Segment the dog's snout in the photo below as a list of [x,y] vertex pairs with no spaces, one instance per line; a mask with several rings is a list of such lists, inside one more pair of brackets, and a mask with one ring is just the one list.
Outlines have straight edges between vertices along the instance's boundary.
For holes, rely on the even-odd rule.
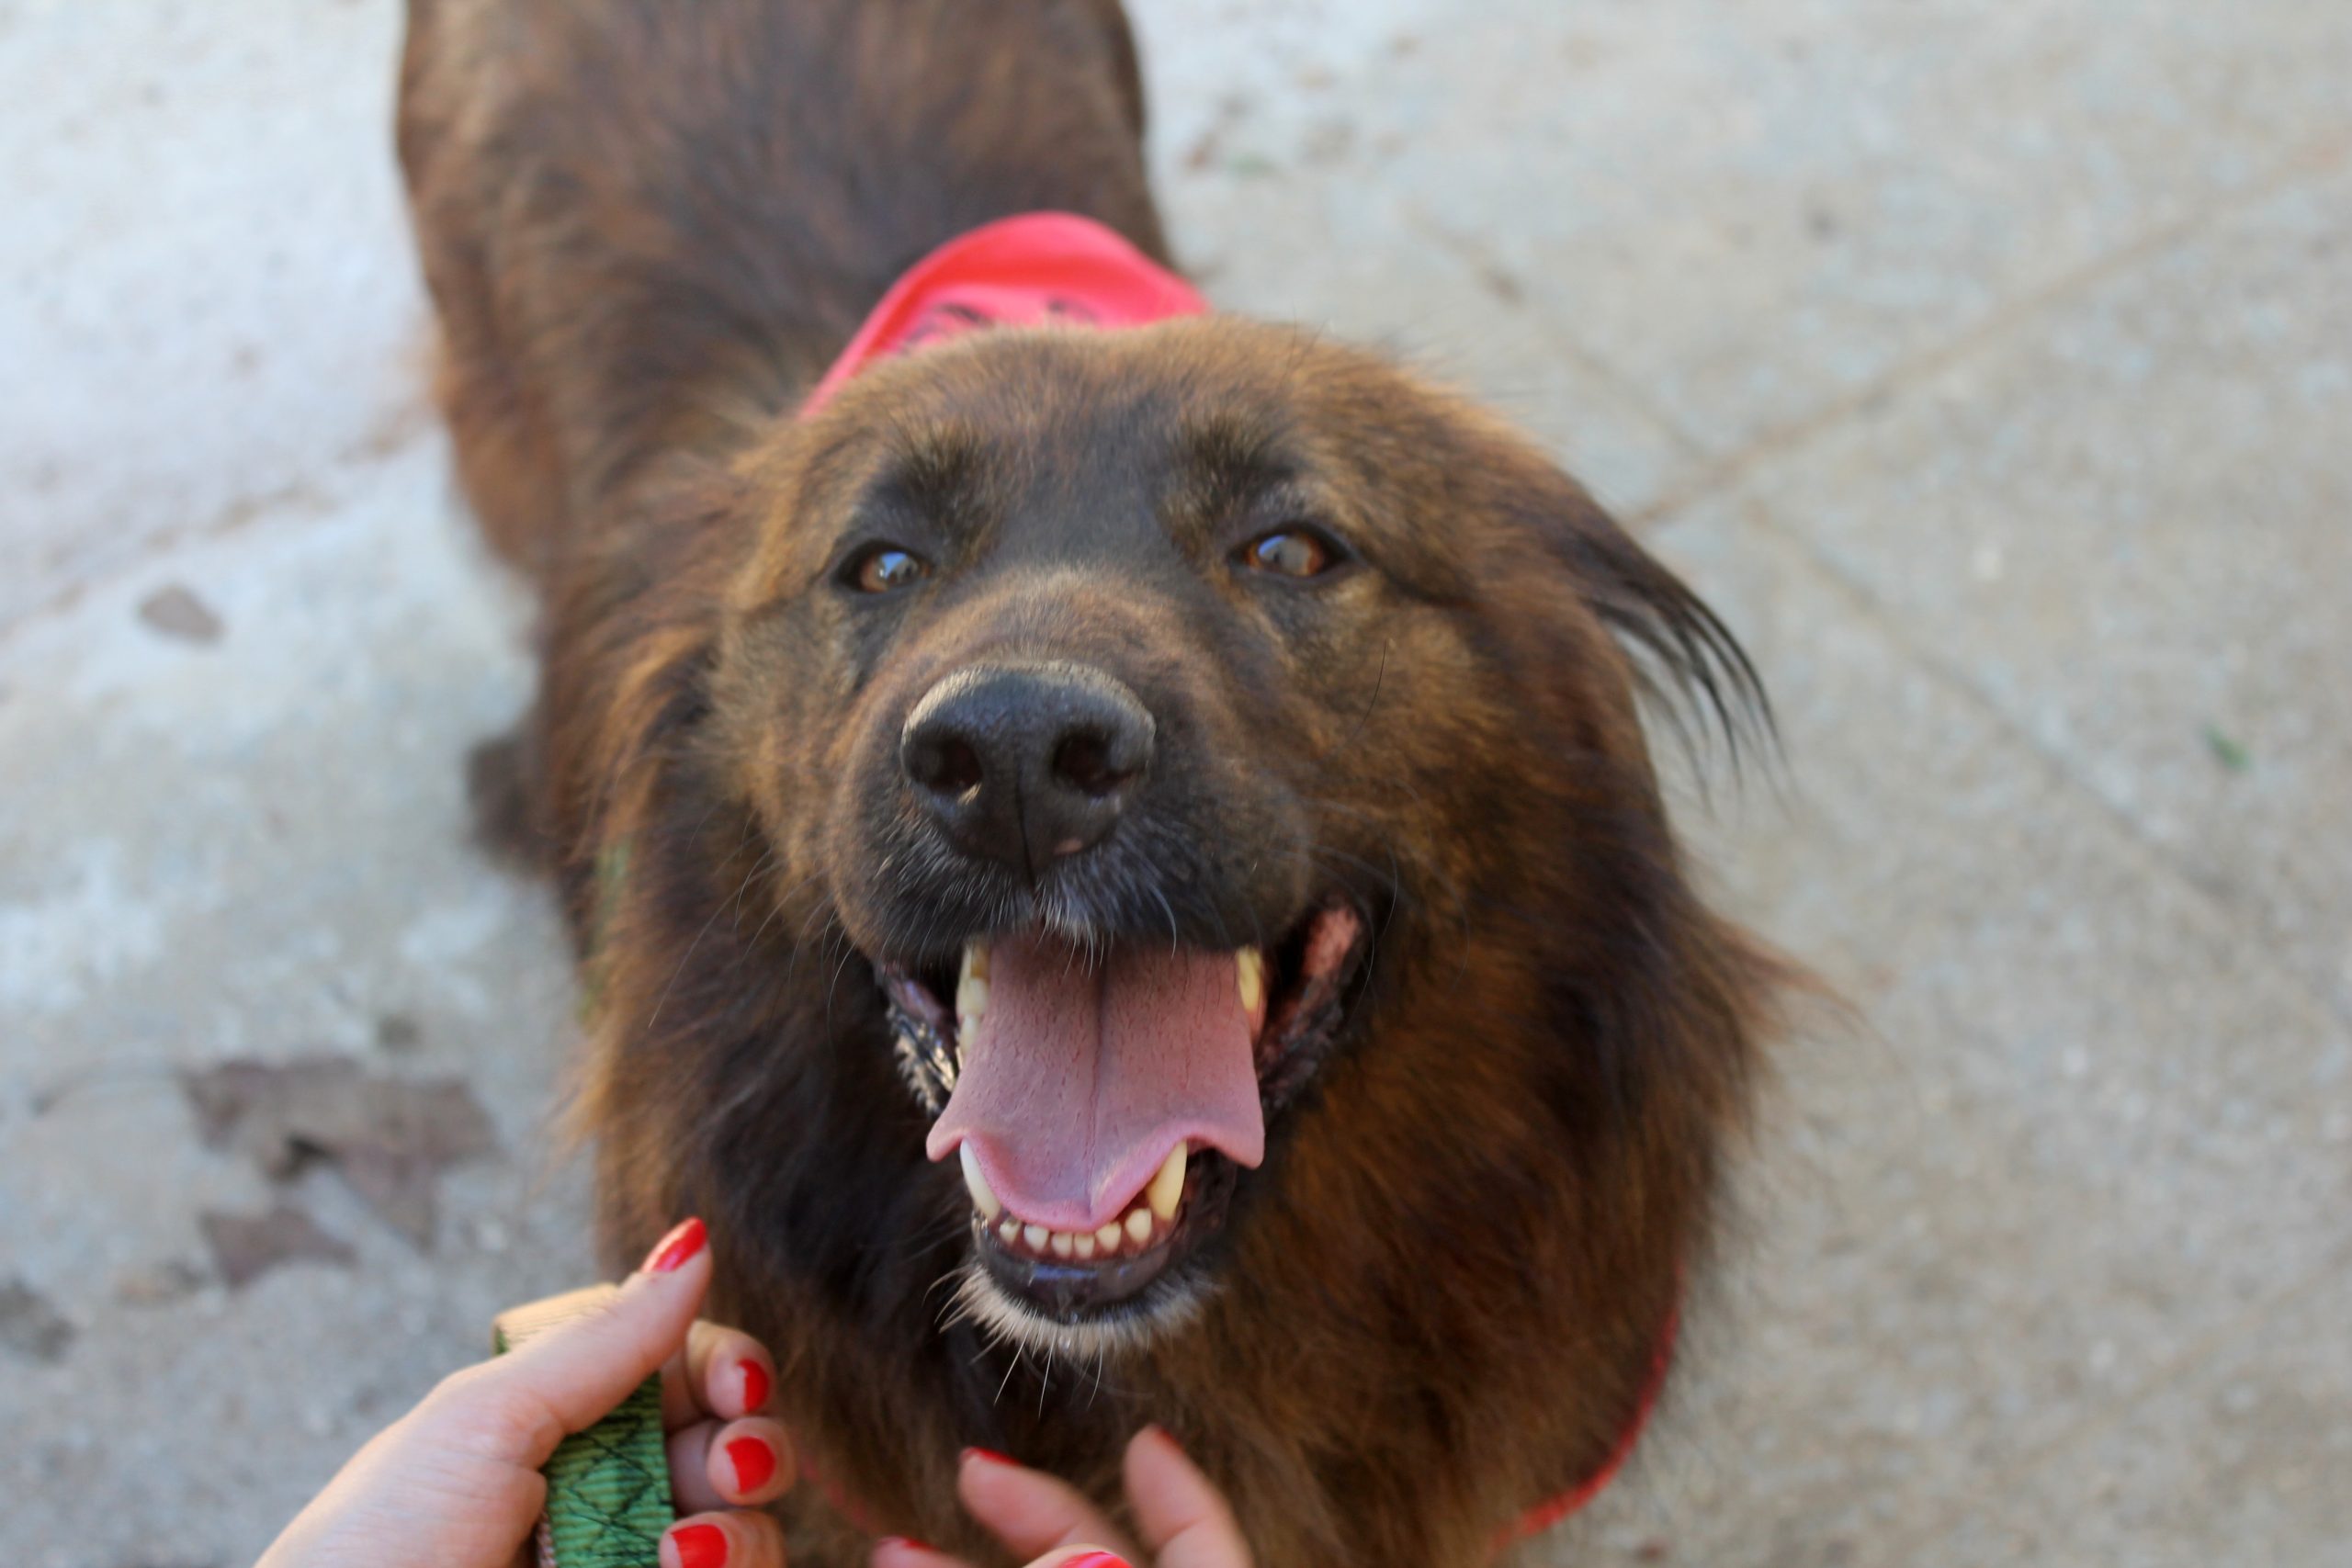
[[1058,660],[1051,663],[976,666],[946,676],[916,705],[901,732],[900,759],[917,798],[958,851],[1034,875],[1053,860],[1091,848],[1110,832],[1151,762],[1157,728],[1150,713],[1126,686],[1099,668]]

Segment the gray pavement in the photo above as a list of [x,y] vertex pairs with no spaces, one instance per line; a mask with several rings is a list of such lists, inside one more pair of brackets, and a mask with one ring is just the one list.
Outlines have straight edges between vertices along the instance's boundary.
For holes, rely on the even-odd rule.
[[[1777,695],[1789,754],[1781,778],[1690,809],[1722,897],[1838,985],[1858,1016],[1792,1043],[1749,1169],[1735,1269],[1636,1471],[1537,1561],[1709,1564],[2352,1563],[2352,9],[2338,0],[1805,0],[1743,7],[1694,0],[1135,0],[1157,98],[1154,158],[1179,247],[1221,302],[1389,344],[1523,418],[1726,613]],[[492,1307],[585,1276],[582,1177],[550,1136],[574,1005],[550,902],[467,845],[458,761],[524,700],[526,612],[458,514],[419,372],[424,324],[388,155],[391,0],[0,0],[0,1561],[64,1568],[232,1568],[360,1440],[477,1345]],[[383,1132],[276,1109],[299,1168],[203,1138],[187,1077],[228,1059],[327,1056],[478,1102],[496,1148],[449,1162],[411,1146],[391,1196],[349,1150]]]

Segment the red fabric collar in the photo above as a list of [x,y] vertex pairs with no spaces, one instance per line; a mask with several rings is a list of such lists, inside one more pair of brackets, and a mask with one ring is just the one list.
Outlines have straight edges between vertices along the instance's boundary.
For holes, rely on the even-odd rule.
[[1610,1484],[1629,1461],[1657,1404],[1672,1364],[1679,1337],[1680,1313],[1679,1302],[1667,1317],[1635,1408],[1600,1466],[1572,1489],[1532,1507],[1496,1536],[1495,1548],[1498,1555],[1521,1541],[1549,1529],[1584,1508]]
[[[808,397],[800,412],[813,414],[870,363],[989,327],[1053,324],[1114,329],[1207,312],[1207,302],[1183,279],[1155,263],[1115,232],[1091,219],[1043,211],[1007,218],[971,231],[932,250],[892,286]],[[1637,1406],[1601,1466],[1570,1491],[1534,1506],[1497,1536],[1498,1553],[1565,1520],[1596,1497],[1625,1465],[1646,1426],[1664,1386],[1678,1337],[1679,1313],[1668,1316]],[[837,1511],[870,1534],[876,1527],[868,1513],[805,1458],[803,1467]]]
[[1055,323],[1116,329],[1207,311],[1207,303],[1186,281],[1156,264],[1117,233],[1088,218],[1043,211],[1003,219],[961,234],[928,254],[892,286],[804,402],[802,414],[814,413],[870,363],[989,326],[1025,326]]

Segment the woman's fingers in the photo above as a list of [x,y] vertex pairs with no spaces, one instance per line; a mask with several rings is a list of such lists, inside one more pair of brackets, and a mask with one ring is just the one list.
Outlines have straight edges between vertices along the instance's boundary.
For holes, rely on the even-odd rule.
[[699,1321],[689,1331],[684,1350],[662,1369],[664,1427],[673,1430],[708,1417],[734,1419],[760,1413],[767,1404],[775,1379],[773,1359],[759,1342],[741,1331]]
[[1130,1441],[1124,1461],[1124,1484],[1136,1525],[1159,1568],[1250,1568],[1250,1555],[1228,1504],[1163,1429],[1148,1425]]
[[658,1549],[662,1568],[786,1568],[782,1526],[770,1515],[755,1512],[707,1512],[681,1518],[666,1531]]
[[[870,1568],[970,1568],[964,1561],[904,1538],[890,1538],[878,1542],[870,1559]],[[1035,1560],[1027,1568],[1133,1568],[1125,1559],[1091,1544],[1082,1543],[1057,1549]]]
[[510,1352],[446,1378],[409,1420],[464,1435],[463,1452],[533,1471],[545,1462],[563,1436],[585,1430],[609,1413],[682,1347],[709,1283],[711,1267],[701,1222],[690,1219],[662,1239],[641,1269],[571,1318],[543,1331]]
[[782,1495],[794,1483],[794,1459],[788,1436],[781,1425],[768,1418],[757,1417],[733,1422],[703,1421],[668,1435],[667,1450],[673,1495],[682,1512],[763,1504]]
[[892,1537],[878,1540],[870,1556],[869,1568],[971,1568],[965,1561],[937,1551],[923,1543],[908,1539]]
[[966,1451],[957,1477],[958,1494],[967,1511],[1002,1541],[1013,1555],[1025,1561],[1063,1548],[1090,1543],[1136,1562],[1140,1559],[1123,1535],[1082,1495],[1061,1481],[1002,1457],[976,1450]]

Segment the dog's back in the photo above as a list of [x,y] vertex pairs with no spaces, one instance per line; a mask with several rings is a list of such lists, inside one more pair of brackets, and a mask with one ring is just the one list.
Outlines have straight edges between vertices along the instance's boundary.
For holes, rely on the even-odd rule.
[[412,0],[397,130],[425,274],[443,327],[442,402],[455,435],[463,485],[492,540],[511,561],[543,573],[561,536],[662,454],[722,451],[804,393],[899,271],[944,240],[994,218],[1043,209],[1078,212],[1111,225],[1156,257],[1166,249],[1140,166],[1141,97],[1132,39],[1114,0]]

